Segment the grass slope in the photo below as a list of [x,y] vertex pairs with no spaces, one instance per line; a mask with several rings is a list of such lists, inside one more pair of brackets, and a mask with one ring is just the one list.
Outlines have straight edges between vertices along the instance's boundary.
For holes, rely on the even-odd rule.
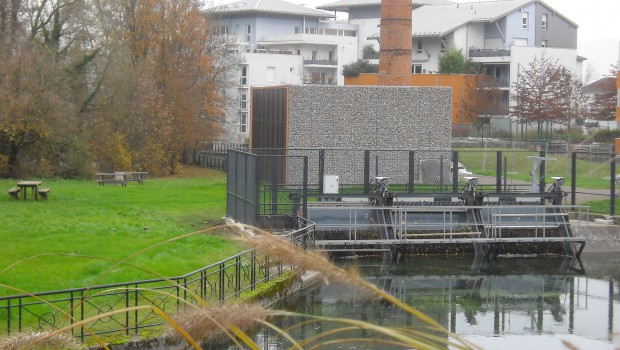
[[[99,279],[100,275],[114,263],[96,258],[85,258],[78,255],[99,257],[116,261],[160,242],[222,222],[226,204],[226,173],[208,170],[195,170],[183,177],[149,179],[142,185],[133,182],[124,187],[113,185],[98,186],[93,180],[43,180],[43,186],[51,189],[48,201],[13,200],[6,194],[0,197],[0,240],[2,252],[0,256],[0,284],[9,285],[30,292],[81,287],[93,284],[121,282],[152,278],[153,275],[128,266],[118,268]],[[161,246],[131,259],[130,263],[164,276],[174,276],[186,273],[226,258],[242,250],[242,248],[219,235],[199,235]],[[15,185],[16,180],[0,180],[0,189],[6,191]],[[0,295],[13,294],[17,292],[0,287]],[[69,254],[65,255],[39,255],[48,253]]]

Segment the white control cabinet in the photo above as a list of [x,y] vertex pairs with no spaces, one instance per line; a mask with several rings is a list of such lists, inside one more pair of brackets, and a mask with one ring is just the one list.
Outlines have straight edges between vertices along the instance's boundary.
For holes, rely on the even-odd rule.
[[339,176],[337,175],[324,175],[323,178],[323,193],[326,194],[338,194],[339,192]]

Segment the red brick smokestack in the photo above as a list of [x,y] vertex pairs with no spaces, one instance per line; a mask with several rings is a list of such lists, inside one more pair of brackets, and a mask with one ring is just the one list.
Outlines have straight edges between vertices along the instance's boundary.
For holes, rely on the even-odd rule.
[[381,0],[380,54],[379,65],[379,85],[386,86],[411,86],[412,38],[412,0]]

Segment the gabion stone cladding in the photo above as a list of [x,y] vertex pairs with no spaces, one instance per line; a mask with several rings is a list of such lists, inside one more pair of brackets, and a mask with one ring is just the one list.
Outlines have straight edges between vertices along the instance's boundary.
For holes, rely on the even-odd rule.
[[[433,151],[426,156],[416,154],[416,158],[424,159],[444,157],[448,161],[451,142],[451,102],[452,94],[450,88],[436,87],[372,86],[349,86],[305,85],[305,86],[288,86],[288,149],[398,150]],[[400,182],[406,179],[397,179],[398,174],[407,174],[407,159],[406,155],[387,159],[381,156],[381,176],[390,176],[395,180]],[[342,159],[326,165],[330,173],[340,176],[341,181],[358,181],[351,177],[359,178],[359,164],[352,165],[351,159]],[[315,173],[313,161],[310,161],[311,174]],[[362,158],[352,163],[364,162]],[[385,174],[389,168],[391,174]]]

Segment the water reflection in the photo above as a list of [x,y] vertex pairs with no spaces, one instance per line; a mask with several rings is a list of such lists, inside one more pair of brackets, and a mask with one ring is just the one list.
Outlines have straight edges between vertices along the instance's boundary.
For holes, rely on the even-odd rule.
[[[535,349],[546,348],[565,348],[560,341],[565,340],[581,349],[618,347],[618,342],[610,337],[618,328],[618,316],[614,314],[619,304],[618,285],[613,274],[619,256],[598,256],[584,256],[584,263],[576,259],[554,258],[503,258],[491,262],[469,258],[430,258],[418,257],[396,264],[386,264],[381,261],[357,261],[365,278],[432,317],[449,330],[475,342],[485,348],[497,348],[522,349],[525,345]],[[347,286],[333,284],[319,287],[288,304],[299,312],[334,317],[343,317],[362,320],[381,325],[399,327],[422,326],[421,322],[391,305],[372,301]],[[295,338],[302,339],[324,332],[328,326],[314,324],[301,327],[294,332]],[[256,337],[264,348],[279,349],[281,341],[271,337],[266,330]],[[341,348],[374,348],[352,344]],[[294,324],[295,319],[282,326]],[[367,336],[360,330],[358,336]]]

